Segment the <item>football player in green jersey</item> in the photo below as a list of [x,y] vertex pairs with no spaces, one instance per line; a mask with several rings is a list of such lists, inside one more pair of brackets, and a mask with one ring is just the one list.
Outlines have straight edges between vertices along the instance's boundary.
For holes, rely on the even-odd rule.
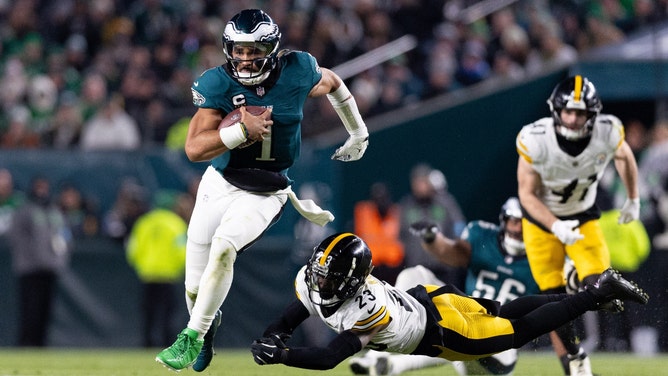
[[[329,69],[319,67],[314,57],[306,52],[278,49],[281,35],[277,24],[261,9],[246,9],[235,15],[226,25],[222,37],[226,62],[222,65],[208,69],[192,85],[193,103],[198,109],[190,121],[184,150],[191,161],[210,161],[210,165],[204,173],[198,190],[196,203],[188,229],[186,264],[186,303],[191,316],[187,326],[178,336],[175,343],[158,354],[156,360],[174,371],[192,366],[195,371],[202,372],[209,364],[213,354],[213,337],[220,322],[220,307],[228,294],[233,278],[233,267],[236,257],[259,239],[268,228],[278,220],[288,199],[297,211],[309,220],[322,226],[335,219],[330,212],[321,209],[310,200],[299,200],[292,190],[288,170],[299,156],[304,102],[311,97],[327,96],[350,136],[331,158],[342,161],[355,161],[362,157],[368,145],[368,132],[352,95],[340,77]],[[219,129],[222,119],[236,108],[241,108],[240,121]],[[268,109],[259,115],[253,115],[243,106],[260,106]]]

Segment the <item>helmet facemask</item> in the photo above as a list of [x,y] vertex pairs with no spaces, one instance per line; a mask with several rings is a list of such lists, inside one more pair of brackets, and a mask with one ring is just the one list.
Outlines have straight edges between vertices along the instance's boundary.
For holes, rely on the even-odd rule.
[[[226,25],[223,35],[223,48],[231,74],[243,85],[251,86],[259,84],[265,80],[277,64],[277,56],[281,34],[278,27],[268,15],[260,10],[244,10],[232,18]],[[251,60],[243,60],[235,57],[235,49],[243,49],[256,57]],[[246,70],[250,62],[251,71]]]
[[516,234],[510,232],[504,229],[504,233],[503,242],[504,248],[507,253],[512,256],[521,256],[526,253],[525,246],[524,242],[521,240],[516,238]]
[[521,256],[525,254],[525,245],[522,239],[522,231],[518,232],[509,230],[507,224],[511,218],[521,220],[523,216],[518,198],[512,197],[503,204],[499,217],[501,230],[503,235],[502,242],[504,249],[510,256]]
[[307,265],[305,279],[309,292],[309,298],[315,304],[326,307],[334,306],[355,295],[364,283],[372,268],[370,251],[362,240],[350,233],[329,236],[316,248]]
[[[567,79],[558,85],[554,90],[547,102],[550,108],[551,113],[555,123],[555,129],[560,135],[569,140],[578,140],[590,136],[597,116],[601,111],[602,105],[593,84],[585,78],[579,75]],[[561,113],[563,109],[585,110],[587,114],[587,119],[585,123],[582,127],[575,129],[570,128],[564,125],[561,118]]]
[[328,271],[328,267],[323,267],[315,263],[310,264],[307,268],[307,281],[312,300],[315,304],[323,306],[333,306],[354,295],[357,291],[363,281],[350,275],[356,267],[354,258],[352,264],[347,276],[340,272]]

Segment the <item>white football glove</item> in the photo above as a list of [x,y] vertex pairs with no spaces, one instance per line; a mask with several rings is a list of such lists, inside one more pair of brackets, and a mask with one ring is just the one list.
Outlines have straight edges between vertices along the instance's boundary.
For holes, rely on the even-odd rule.
[[552,233],[563,243],[567,245],[572,245],[577,241],[584,238],[584,235],[581,234],[579,228],[575,228],[580,224],[578,220],[558,220],[552,225],[551,229]]
[[618,221],[619,224],[625,224],[635,220],[639,219],[640,205],[640,198],[635,198],[633,199],[627,199],[621,209],[621,212]]
[[351,135],[342,146],[338,148],[334,154],[332,155],[331,159],[335,160],[344,161],[355,161],[360,159],[364,154],[368,145],[368,135],[364,136]]

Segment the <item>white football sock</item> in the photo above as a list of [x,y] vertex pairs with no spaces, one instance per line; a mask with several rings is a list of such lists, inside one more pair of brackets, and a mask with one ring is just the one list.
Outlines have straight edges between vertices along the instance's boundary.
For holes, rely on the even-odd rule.
[[219,238],[214,238],[212,244],[209,258],[216,261],[208,263],[202,275],[196,301],[192,309],[191,316],[187,327],[196,330],[202,338],[208,330],[215,316],[215,314],[227,296],[231,287],[233,279],[233,269],[236,258],[236,250],[229,242]]

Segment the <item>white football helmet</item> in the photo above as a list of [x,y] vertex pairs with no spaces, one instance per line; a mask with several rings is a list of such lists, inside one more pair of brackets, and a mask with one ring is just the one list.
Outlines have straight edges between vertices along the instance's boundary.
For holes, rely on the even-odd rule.
[[519,200],[515,197],[511,197],[506,200],[501,209],[499,216],[500,225],[502,232],[502,245],[507,253],[512,256],[519,256],[525,254],[525,245],[522,239],[522,233],[514,233],[508,230],[506,224],[509,218],[521,219],[523,216]]
[[[250,86],[259,84],[266,79],[277,64],[277,56],[281,34],[277,25],[264,11],[257,9],[246,9],[235,15],[227,24],[224,30],[222,38],[228,68],[231,73],[241,84]],[[256,70],[252,72],[242,72],[237,69],[242,60],[233,58],[233,50],[235,45],[250,46],[265,53],[264,57],[253,59],[252,64]]]

